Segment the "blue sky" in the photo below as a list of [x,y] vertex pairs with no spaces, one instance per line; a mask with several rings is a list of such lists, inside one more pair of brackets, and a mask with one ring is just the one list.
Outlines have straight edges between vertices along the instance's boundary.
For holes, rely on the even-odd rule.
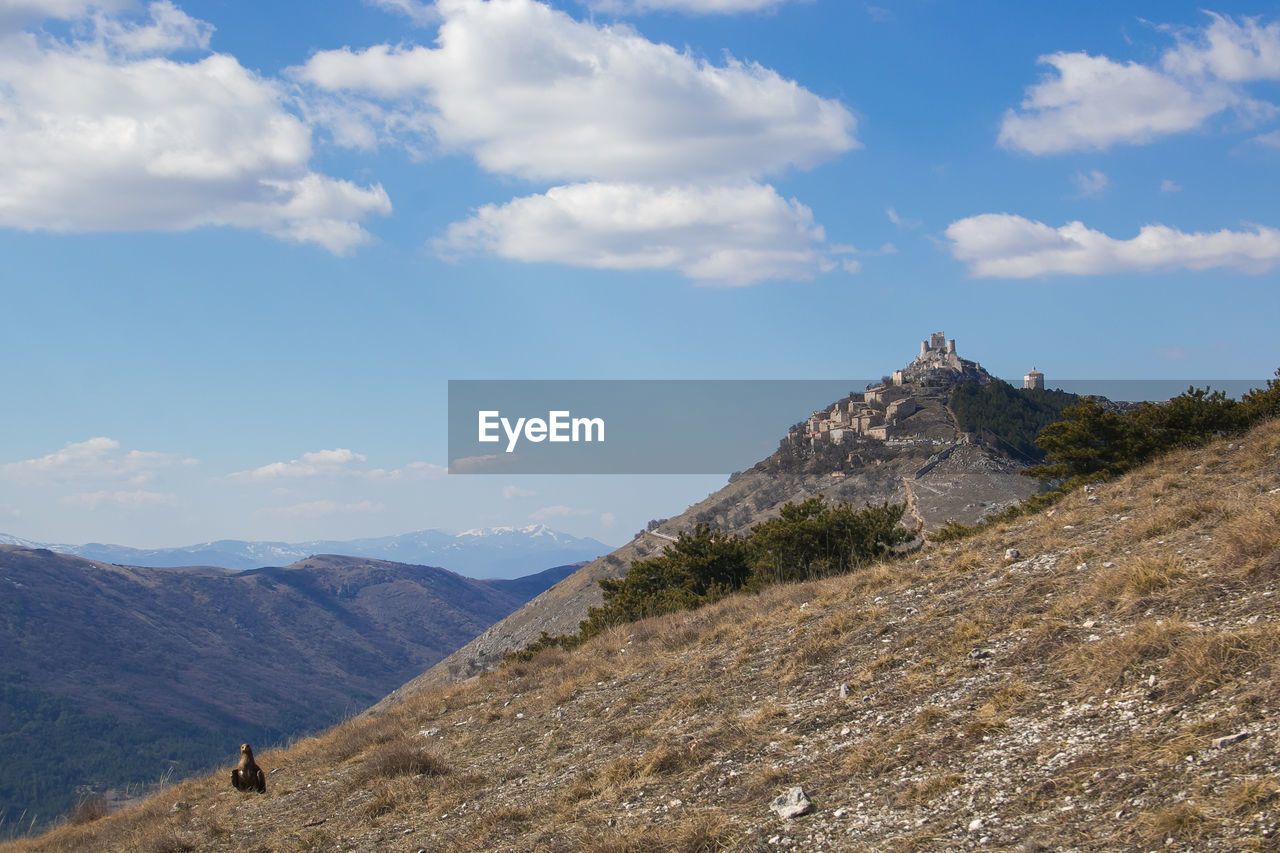
[[833,378],[877,376],[911,360],[919,339],[940,328],[995,374],[1015,378],[1034,365],[1059,378],[1268,378],[1279,364],[1280,17],[1271,3],[1042,4],[820,0],[360,0],[292,3],[0,0],[0,379],[6,392],[0,443],[0,531],[38,540],[164,546],[224,537],[302,540],[534,522],[614,542],[718,488],[716,477],[467,477],[443,475],[448,379]]

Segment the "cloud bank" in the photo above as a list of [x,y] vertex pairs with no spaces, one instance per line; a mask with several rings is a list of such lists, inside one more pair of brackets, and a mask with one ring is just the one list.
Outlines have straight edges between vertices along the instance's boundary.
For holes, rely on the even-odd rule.
[[1020,106],[1004,113],[998,139],[1000,146],[1036,155],[1106,149],[1117,144],[1145,144],[1164,136],[1202,128],[1211,118],[1230,111],[1249,122],[1277,115],[1276,105],[1250,97],[1243,83],[1280,79],[1280,23],[1263,25],[1251,17],[1238,20],[1209,12],[1210,24],[1200,30],[1171,30],[1177,42],[1154,65],[1124,62],[1080,52],[1060,52],[1040,57],[1039,62],[1052,70],[1041,82],[1029,87]]
[[1058,274],[1083,275],[1182,269],[1193,270],[1229,268],[1246,273],[1263,273],[1280,264],[1280,230],[1258,226],[1251,231],[1184,232],[1165,225],[1143,226],[1135,238],[1119,240],[1075,221],[1057,228],[1013,214],[984,214],[953,222],[946,230],[953,256],[967,264],[971,274],[977,277],[1011,278],[1020,279]]
[[653,12],[678,12],[692,14],[732,14],[763,11],[775,9],[790,0],[588,0],[587,4],[593,11],[620,14],[635,14]]
[[[628,27],[581,22],[536,0],[441,0],[436,6],[443,18],[436,47],[379,45],[360,50],[321,51],[290,74],[317,93],[311,114],[328,126],[337,142],[358,147],[386,144],[467,154],[487,172],[532,181],[569,183],[501,205],[487,205],[454,227],[436,244],[443,252],[484,251],[519,260],[537,260],[598,268],[678,270],[698,281],[740,283],[768,278],[803,278],[813,276],[822,246],[802,245],[821,233],[804,222],[808,210],[782,201],[760,178],[789,170],[812,168],[857,147],[855,118],[841,103],[819,96],[761,66],[728,58],[718,65],[643,38]],[[697,259],[660,209],[676,197],[695,210],[716,210],[716,217],[701,231],[705,243]],[[571,233],[538,248],[530,244],[552,218],[566,224]],[[608,222],[597,226],[585,219],[605,199],[622,206]],[[743,249],[739,234],[751,234],[765,263],[763,276],[752,272],[753,259]],[[755,201],[735,220],[722,199],[733,194]],[[761,219],[761,200],[771,211]]]
[[105,506],[130,511],[135,511],[156,506],[176,506],[179,502],[176,495],[145,490],[136,490],[126,491],[122,490],[110,491],[102,491],[79,493],[64,497],[60,501],[63,505],[95,511]]
[[[128,21],[103,5],[67,1],[30,8],[9,3],[0,15],[0,227],[63,232],[186,230],[208,225],[256,229],[285,240],[318,244],[341,255],[371,240],[361,223],[369,215],[389,213],[390,201],[380,185],[363,187],[310,171],[310,128],[287,109],[281,86],[242,67],[234,57],[215,53],[190,62],[168,58],[167,53],[206,50],[214,28],[188,16],[169,2],[151,3],[146,22]],[[89,33],[66,40],[16,27],[52,17],[73,20],[72,31]]]
[[811,211],[794,200],[783,200],[772,187],[754,184],[719,187],[686,186],[657,188],[649,185],[588,183],[551,188],[548,193],[516,199],[506,204],[484,206],[471,219],[452,225],[436,247],[445,252],[485,252],[520,261],[567,263],[576,266],[615,270],[675,269],[694,281],[740,286],[768,279],[808,277],[826,265],[823,228],[814,224]]
[[854,117],[840,103],[825,99],[761,66],[729,59],[719,66],[641,37],[629,28],[601,26],[578,21],[535,0],[488,3],[477,0],[442,0],[438,47],[380,45],[361,50],[322,51],[291,73],[298,79],[323,90],[381,99],[404,114],[393,127],[427,129],[444,148],[470,153],[486,171],[533,180],[683,180],[761,175],[815,166],[857,146]]
[[139,485],[152,481],[161,470],[175,466],[196,464],[196,460],[183,458],[175,454],[136,450],[122,451],[120,441],[107,437],[95,437],[82,442],[70,442],[58,450],[43,456],[0,465],[0,480],[29,485],[42,486],[96,480],[116,481]]
[[274,462],[255,468],[229,474],[227,479],[243,482],[262,482],[285,479],[293,479],[354,477],[372,480],[433,479],[443,476],[445,469],[441,466],[425,462],[410,462],[403,467],[389,470],[382,468],[365,468],[366,455],[344,448],[337,448],[306,452],[296,459]]

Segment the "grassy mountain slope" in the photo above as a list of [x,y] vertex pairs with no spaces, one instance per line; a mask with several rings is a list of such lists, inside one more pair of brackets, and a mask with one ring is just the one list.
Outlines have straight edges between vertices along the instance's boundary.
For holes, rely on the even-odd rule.
[[447,683],[492,669],[507,653],[529,645],[543,633],[574,633],[589,608],[602,603],[598,580],[622,576],[634,560],[656,555],[679,532],[704,520],[730,532],[745,533],[753,524],[776,515],[783,504],[821,494],[832,500],[852,502],[856,506],[884,501],[909,503],[909,520],[932,531],[951,519],[969,524],[1031,495],[1038,485],[1018,473],[1024,464],[984,445],[965,443],[946,405],[946,389],[919,389],[916,397],[922,408],[905,420],[906,431],[923,436],[923,441],[890,445],[876,441],[819,444],[817,452],[785,441],[775,454],[732,478],[726,486],[651,531],[588,565],[501,621],[419,677],[401,687],[374,708],[381,708],[427,686]]
[[[1087,492],[1076,492],[1049,511],[853,575],[730,598],[707,608],[628,625],[569,653],[556,649],[467,684],[424,690],[385,710],[259,757],[270,773],[265,797],[231,791],[224,772],[182,783],[136,808],[5,848],[12,851],[153,850],[763,851],[768,850],[1275,850],[1280,842],[1280,424],[1272,421],[1233,441],[1179,453]],[[814,801],[812,814],[784,821],[767,807],[776,795],[798,784]]]
[[571,570],[565,566],[528,581],[476,581],[436,568],[328,555],[316,556],[288,567],[258,569],[237,574],[219,570],[170,570],[97,563],[48,551],[0,545],[0,753],[11,757],[0,764],[0,811],[11,828],[34,819],[37,825],[61,814],[75,801],[77,787],[98,790],[202,771],[216,762],[227,740],[267,744],[320,728],[359,710],[435,662]]

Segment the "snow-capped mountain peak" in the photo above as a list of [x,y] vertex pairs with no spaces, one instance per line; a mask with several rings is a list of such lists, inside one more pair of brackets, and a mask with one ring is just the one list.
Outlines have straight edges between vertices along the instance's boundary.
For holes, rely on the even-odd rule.
[[546,568],[592,559],[613,549],[598,540],[560,533],[542,524],[531,524],[520,527],[508,526],[469,529],[455,535],[433,528],[395,536],[338,541],[324,540],[296,543],[266,541],[216,540],[179,548],[143,549],[97,543],[82,545],[50,545],[0,533],[0,544],[40,548],[105,562],[154,567],[206,565],[240,570],[270,565],[289,565],[319,552],[441,567],[476,578],[511,578],[536,573]]

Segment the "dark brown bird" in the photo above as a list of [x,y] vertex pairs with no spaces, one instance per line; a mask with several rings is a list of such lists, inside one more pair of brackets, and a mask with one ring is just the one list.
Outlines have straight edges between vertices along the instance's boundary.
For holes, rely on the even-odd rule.
[[245,743],[240,746],[241,756],[239,764],[231,773],[231,780],[233,785],[237,790],[246,791],[255,791],[259,793],[265,793],[265,775],[262,769],[255,763],[252,750],[249,744]]

